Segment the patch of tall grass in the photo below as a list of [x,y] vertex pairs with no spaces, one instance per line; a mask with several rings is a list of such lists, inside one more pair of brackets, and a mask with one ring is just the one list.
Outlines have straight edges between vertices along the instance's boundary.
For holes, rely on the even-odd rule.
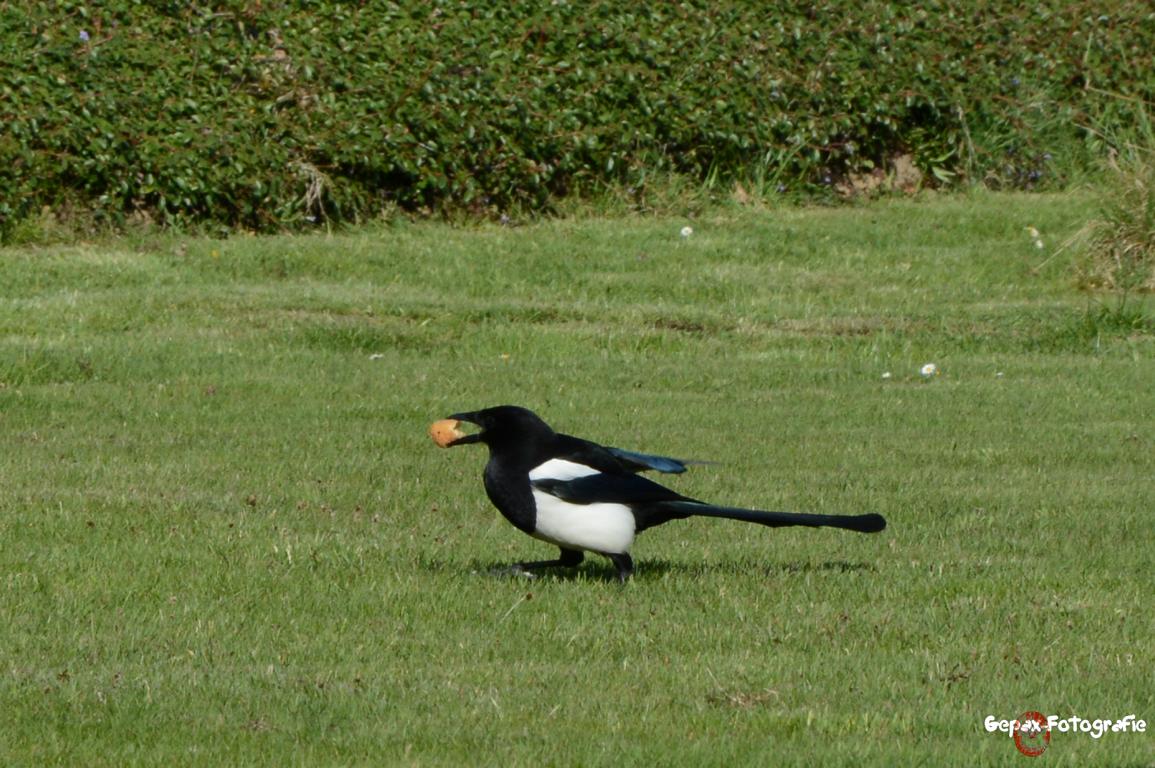
[[1107,172],[1098,214],[1087,226],[1087,248],[1078,268],[1080,284],[1085,288],[1112,291],[1124,304],[1133,293],[1155,291],[1155,130],[1146,104],[1141,101],[1130,101],[1134,117],[1134,129],[1129,133],[1095,131],[1110,147],[1106,155]]

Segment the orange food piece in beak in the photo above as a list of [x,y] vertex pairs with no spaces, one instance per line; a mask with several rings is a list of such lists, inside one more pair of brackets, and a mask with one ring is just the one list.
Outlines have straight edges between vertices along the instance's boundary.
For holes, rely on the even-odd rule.
[[453,419],[443,419],[435,422],[430,426],[429,432],[431,437],[436,444],[443,448],[448,448],[454,440],[467,436],[459,428],[460,421]]

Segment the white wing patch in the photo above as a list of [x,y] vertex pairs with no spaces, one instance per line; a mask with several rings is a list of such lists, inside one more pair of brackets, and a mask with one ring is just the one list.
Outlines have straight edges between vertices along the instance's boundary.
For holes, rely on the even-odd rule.
[[598,474],[598,470],[583,464],[562,459],[551,459],[530,470],[528,478],[532,481],[536,480],[551,479],[564,482],[582,477]]
[[[615,503],[595,503],[583,505],[568,503],[549,494],[535,489],[533,493],[536,505],[535,537],[567,548],[586,550],[604,554],[619,554],[628,552],[635,536],[635,521],[632,513],[626,505]],[[563,463],[578,466],[571,463],[554,460],[545,464]]]

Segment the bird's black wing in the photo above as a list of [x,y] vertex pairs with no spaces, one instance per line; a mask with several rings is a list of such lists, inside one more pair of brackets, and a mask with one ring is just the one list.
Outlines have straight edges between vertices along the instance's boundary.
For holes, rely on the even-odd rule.
[[686,471],[689,464],[702,462],[697,462],[603,446],[584,439],[562,434],[557,434],[552,452],[553,456],[589,466],[602,472],[613,473],[625,472],[632,473],[653,470],[664,473],[678,474]]
[[668,457],[648,454],[610,447],[606,449],[633,471],[640,471],[655,470],[662,473],[677,474],[685,472],[689,463],[699,463]]
[[687,501],[686,497],[642,476],[634,474],[611,474],[599,473],[571,479],[540,478],[531,481],[532,487],[570,503],[582,505],[597,503],[618,503],[633,506],[669,501]]
[[675,519],[690,517],[697,502],[640,475],[634,474],[594,474],[567,480],[542,478],[531,481],[531,487],[573,504],[613,503],[624,504],[630,508],[635,520],[635,531],[640,532],[650,527]]

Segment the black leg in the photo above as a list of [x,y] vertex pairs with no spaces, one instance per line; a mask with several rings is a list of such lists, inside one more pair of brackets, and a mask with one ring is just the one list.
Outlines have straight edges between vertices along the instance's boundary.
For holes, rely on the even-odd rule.
[[579,550],[572,550],[561,548],[559,558],[555,560],[523,562],[514,564],[511,568],[515,571],[534,571],[547,568],[558,567],[574,567],[580,564],[584,558],[584,553]]
[[627,553],[622,553],[616,554],[606,553],[606,555],[618,570],[618,578],[621,583],[626,583],[630,578],[634,570],[633,562],[631,556]]

